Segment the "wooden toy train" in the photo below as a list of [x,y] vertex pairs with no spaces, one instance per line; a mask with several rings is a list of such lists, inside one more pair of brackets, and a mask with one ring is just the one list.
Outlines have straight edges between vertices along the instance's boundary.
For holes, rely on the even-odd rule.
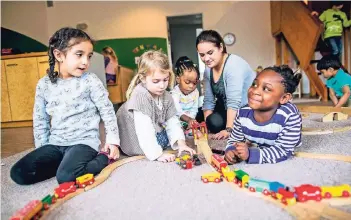
[[85,175],[78,177],[75,182],[66,182],[59,185],[54,191],[53,195],[50,194],[46,196],[41,200],[33,200],[29,202],[26,206],[16,212],[9,220],[22,220],[39,219],[41,216],[44,210],[48,210],[52,204],[54,204],[58,199],[62,199],[67,195],[74,192],[79,188],[84,188],[89,185],[93,184],[95,180],[93,174],[85,174]]
[[219,172],[213,172],[205,174],[201,176],[201,180],[205,183],[214,182],[218,183],[225,179],[229,182],[232,182],[236,184],[241,188],[247,188],[251,192],[260,192],[266,196],[270,196],[280,201],[286,205],[292,205],[297,203],[295,202],[304,202],[310,200],[320,201],[324,198],[341,197],[349,197],[351,192],[351,187],[347,184],[336,186],[317,186],[309,184],[305,184],[295,187],[289,187],[279,182],[273,182],[252,178],[244,171],[239,169],[231,170],[229,167],[227,162],[219,155],[213,154],[212,157],[212,166]]

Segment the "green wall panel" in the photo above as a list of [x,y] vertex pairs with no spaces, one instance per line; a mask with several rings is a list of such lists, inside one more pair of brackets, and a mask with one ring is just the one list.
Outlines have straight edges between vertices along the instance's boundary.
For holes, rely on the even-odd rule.
[[1,27],[1,48],[12,48],[17,50],[21,53],[36,52],[43,52],[47,51],[48,47],[45,45],[27,36],[12,30],[5,28]]
[[120,66],[121,65],[134,69],[136,68],[135,57],[139,57],[143,53],[148,50],[153,49],[159,50],[160,49],[167,54],[167,42],[165,38],[127,38],[125,39],[116,39],[100,40],[96,41],[94,47],[94,51],[100,53],[104,47],[109,46],[114,49],[118,58]]

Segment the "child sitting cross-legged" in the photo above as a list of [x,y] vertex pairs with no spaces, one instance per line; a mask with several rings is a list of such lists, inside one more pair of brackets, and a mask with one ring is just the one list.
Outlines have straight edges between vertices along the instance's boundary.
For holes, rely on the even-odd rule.
[[239,110],[234,123],[234,127],[227,144],[225,158],[229,163],[236,163],[238,158],[252,164],[265,163],[277,163],[285,160],[292,156],[296,147],[301,146],[301,138],[302,118],[296,106],[290,102],[293,93],[298,85],[301,78],[301,74],[295,74],[288,66],[284,65],[265,68],[256,78],[248,91],[248,105],[243,107]]

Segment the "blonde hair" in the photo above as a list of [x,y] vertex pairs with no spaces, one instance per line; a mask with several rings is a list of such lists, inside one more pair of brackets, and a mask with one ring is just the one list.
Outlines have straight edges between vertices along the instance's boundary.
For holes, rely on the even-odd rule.
[[140,83],[142,79],[149,75],[154,73],[158,68],[162,73],[171,75],[170,76],[168,86],[169,89],[172,89],[174,84],[174,74],[170,66],[169,61],[167,55],[163,53],[160,51],[151,50],[142,54],[139,59],[138,66],[137,74],[134,76],[130,84],[126,93],[126,97],[128,101],[135,87]]
[[105,55],[111,56],[116,62],[118,62],[118,58],[115,53],[115,52],[111,47],[107,46],[108,47],[104,47],[102,50],[102,53]]
[[105,56],[110,56],[117,64],[117,65],[114,69],[114,71],[116,75],[116,81],[119,77],[119,71],[118,58],[116,54],[115,53],[115,52],[111,47],[107,46],[102,49],[102,54]]

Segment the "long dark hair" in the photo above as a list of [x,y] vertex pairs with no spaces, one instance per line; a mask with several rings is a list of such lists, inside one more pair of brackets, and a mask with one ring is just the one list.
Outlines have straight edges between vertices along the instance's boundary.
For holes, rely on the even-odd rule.
[[197,37],[196,42],[196,47],[197,47],[199,43],[206,42],[210,42],[214,44],[218,48],[220,48],[222,43],[223,51],[223,53],[227,53],[226,47],[222,37],[221,36],[217,31],[213,30],[205,30],[200,33],[201,34]]
[[47,72],[48,75],[52,83],[56,83],[59,75],[58,71],[54,71],[55,67],[56,61],[53,51],[56,49],[64,53],[65,54],[69,48],[75,45],[85,41],[89,41],[93,44],[95,43],[94,42],[90,37],[88,34],[81,30],[73,28],[67,27],[60,29],[53,34],[49,41],[49,47],[48,51],[49,61],[49,68]]

